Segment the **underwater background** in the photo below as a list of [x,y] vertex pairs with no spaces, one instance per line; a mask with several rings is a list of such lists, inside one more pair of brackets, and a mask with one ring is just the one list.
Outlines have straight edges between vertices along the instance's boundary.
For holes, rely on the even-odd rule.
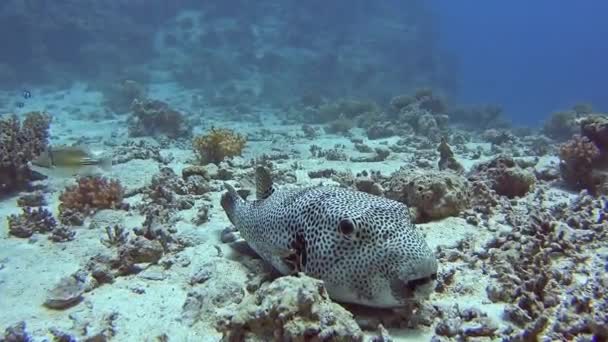
[[297,1],[93,0],[3,0],[0,11],[0,341],[462,341],[603,341],[608,339],[608,232],[606,196],[608,190],[607,43],[606,2],[497,2],[320,0]]

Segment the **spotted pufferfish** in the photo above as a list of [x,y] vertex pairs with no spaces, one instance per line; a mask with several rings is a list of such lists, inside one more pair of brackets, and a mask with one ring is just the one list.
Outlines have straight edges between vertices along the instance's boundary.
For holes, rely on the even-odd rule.
[[302,272],[312,277],[323,281],[330,297],[336,301],[382,308],[393,308],[428,297],[434,286],[438,265],[434,254],[413,222],[407,207],[402,203],[355,190],[332,186],[321,186],[293,189],[277,189],[273,184],[270,173],[265,167],[257,167],[256,172],[256,200],[248,201],[242,198],[230,184],[225,184],[227,191],[222,195],[221,204],[229,219],[252,249],[282,274],[286,275]]

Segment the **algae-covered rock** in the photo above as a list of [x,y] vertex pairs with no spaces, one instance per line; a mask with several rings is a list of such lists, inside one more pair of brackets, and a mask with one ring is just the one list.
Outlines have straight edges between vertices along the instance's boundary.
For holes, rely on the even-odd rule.
[[508,156],[499,156],[489,161],[476,165],[469,175],[469,179],[475,182],[480,182],[484,183],[492,189],[499,195],[505,196],[509,198],[520,197],[526,195],[533,187],[536,181],[534,173],[517,165],[513,158]]
[[311,278],[302,274],[282,277],[270,283],[264,284],[255,294],[244,301],[233,309],[227,309],[223,311],[216,327],[223,335],[223,341],[363,341],[363,334],[350,312],[330,300],[322,281]]
[[417,222],[423,222],[442,219],[451,216],[455,216],[468,207],[469,203],[469,198],[468,183],[465,178],[450,171],[420,170],[403,168],[390,176],[389,180],[384,185],[386,197],[395,200],[402,202],[412,208],[415,213]]

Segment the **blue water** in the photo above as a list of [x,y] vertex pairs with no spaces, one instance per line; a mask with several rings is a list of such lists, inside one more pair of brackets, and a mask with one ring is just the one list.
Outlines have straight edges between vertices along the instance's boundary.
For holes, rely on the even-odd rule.
[[386,105],[393,96],[411,92],[418,87],[430,87],[448,96],[452,104],[478,105],[495,104],[503,107],[508,118],[515,123],[537,125],[555,111],[567,109],[578,102],[589,102],[598,110],[608,109],[606,90],[608,44],[603,42],[608,35],[608,3],[600,0],[555,2],[544,0],[529,2],[458,2],[445,0],[368,2],[338,0],[330,4],[316,0],[307,2],[262,0],[256,3],[238,0],[202,3],[192,0],[171,3],[164,0],[152,0],[147,3],[119,1],[83,7],[71,2],[48,4],[8,0],[0,5],[0,89],[19,92],[22,87],[33,88],[50,84],[60,88],[79,81],[90,83],[96,90],[126,79],[134,79],[142,83],[159,82],[158,73],[167,75],[162,81],[174,81],[184,88],[202,92],[207,97],[217,94],[218,89],[233,88],[235,82],[258,82],[261,88],[255,103],[284,105],[303,95],[323,96],[328,100],[344,97],[369,98]]
[[599,0],[579,1],[513,1],[505,2],[487,1],[457,1],[434,0],[432,5],[438,17],[438,25],[442,44],[458,56],[460,69],[460,100],[471,103],[488,102],[501,104],[507,113],[514,121],[522,123],[538,123],[553,111],[566,109],[578,102],[589,102],[602,111],[608,109],[608,96],[606,84],[608,77],[608,42],[608,22],[605,17],[608,12],[608,2]]

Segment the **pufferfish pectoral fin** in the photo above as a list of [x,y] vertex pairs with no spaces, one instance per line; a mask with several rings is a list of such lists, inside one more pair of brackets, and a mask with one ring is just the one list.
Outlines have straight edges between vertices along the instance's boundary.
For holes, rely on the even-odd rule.
[[237,192],[233,186],[228,183],[224,183],[224,187],[228,190],[222,195],[220,203],[222,207],[227,215],[230,222],[236,226],[238,221],[236,220],[237,214],[237,206],[245,201],[242,198]]
[[278,248],[273,251],[271,259],[272,264],[281,274],[286,275],[290,275],[295,274],[301,271],[299,257],[294,249],[286,249]]

